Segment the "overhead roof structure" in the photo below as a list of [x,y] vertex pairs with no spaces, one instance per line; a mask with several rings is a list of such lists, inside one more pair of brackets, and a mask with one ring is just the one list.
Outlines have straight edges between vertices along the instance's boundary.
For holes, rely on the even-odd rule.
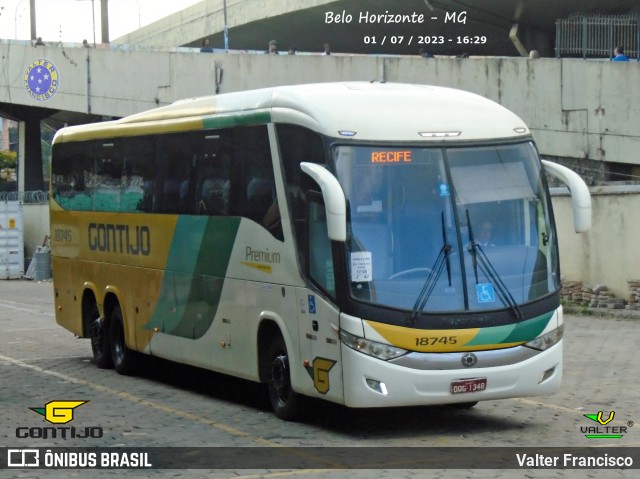
[[324,42],[330,43],[333,52],[376,54],[417,54],[422,47],[433,54],[456,55],[464,54],[481,55],[514,56],[520,53],[509,36],[516,34],[527,50],[536,49],[546,56],[553,56],[555,20],[579,13],[622,14],[631,13],[640,14],[637,0],[404,0],[400,2],[392,0],[204,0],[199,3],[113,41],[148,46],[187,46],[198,47],[206,37],[216,49],[225,49],[224,28],[226,15],[229,48],[235,50],[266,50],[270,40],[277,39],[280,52],[285,52],[290,48],[305,52],[322,52]]

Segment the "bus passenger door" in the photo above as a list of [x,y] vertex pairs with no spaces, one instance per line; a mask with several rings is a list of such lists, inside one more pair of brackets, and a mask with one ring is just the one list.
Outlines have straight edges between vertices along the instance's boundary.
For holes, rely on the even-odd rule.
[[306,288],[296,288],[296,295],[298,306],[298,329],[300,337],[300,356],[308,376],[301,391],[311,396],[323,398],[334,402],[343,403],[343,391],[340,343],[336,328],[339,326],[339,312],[337,308],[323,297]]
[[308,276],[321,294],[306,288],[297,288],[299,329],[302,360],[313,384],[313,395],[322,397],[335,402],[343,402],[342,372],[339,334],[339,310],[329,299],[335,296],[335,284],[331,242],[328,236],[325,208],[320,196],[310,195],[308,204],[307,241],[307,256]]

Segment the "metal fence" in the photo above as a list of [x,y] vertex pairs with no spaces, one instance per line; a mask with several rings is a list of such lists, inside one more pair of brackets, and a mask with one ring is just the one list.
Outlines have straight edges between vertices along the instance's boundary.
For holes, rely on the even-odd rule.
[[48,203],[49,195],[48,197],[48,192],[42,191],[30,191],[22,192],[15,191],[11,192],[0,192],[0,202],[16,201],[20,201],[24,204],[44,204]]
[[567,56],[572,57],[579,56],[583,58],[610,58],[615,47],[624,46],[625,54],[631,58],[640,58],[640,16],[635,15],[610,16],[581,14],[572,16],[566,19],[556,19],[556,42],[555,49],[557,57]]

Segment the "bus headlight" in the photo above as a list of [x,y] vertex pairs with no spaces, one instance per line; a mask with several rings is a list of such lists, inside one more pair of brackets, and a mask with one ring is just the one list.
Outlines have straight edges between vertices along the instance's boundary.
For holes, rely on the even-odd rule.
[[525,346],[542,351],[546,350],[553,346],[561,340],[563,336],[564,324],[561,324],[559,327],[548,333],[542,336],[538,337],[531,341],[524,344]]
[[349,333],[343,330],[340,330],[340,337],[342,342],[347,346],[357,351],[382,360],[388,360],[396,358],[407,353],[407,350],[399,348],[389,345],[369,340]]

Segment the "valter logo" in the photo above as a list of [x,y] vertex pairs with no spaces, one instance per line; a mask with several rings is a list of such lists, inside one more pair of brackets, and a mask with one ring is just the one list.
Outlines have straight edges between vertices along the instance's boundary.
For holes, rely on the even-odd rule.
[[[43,427],[16,427],[16,437],[22,439],[28,438],[35,439],[54,439],[58,438],[62,439],[77,438],[100,438],[104,435],[101,427],[83,427],[79,428],[72,426],[47,426]],[[56,400],[46,403],[44,407],[32,408],[28,408],[42,416],[44,420],[53,425],[65,425],[74,420],[74,413],[77,408],[89,402],[85,400],[77,400],[73,401],[63,400]]]
[[580,430],[588,439],[617,439],[621,438],[628,433],[628,429],[634,425],[633,421],[627,421],[626,426],[616,425],[609,425],[615,416],[615,411],[611,411],[606,418],[602,410],[595,414],[584,414],[583,416],[597,423],[597,425],[581,426]]

